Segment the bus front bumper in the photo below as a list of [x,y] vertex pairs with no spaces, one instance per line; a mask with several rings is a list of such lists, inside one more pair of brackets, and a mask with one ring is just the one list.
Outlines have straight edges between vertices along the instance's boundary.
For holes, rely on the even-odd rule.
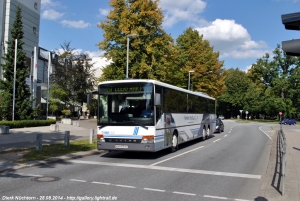
[[98,141],[97,144],[98,151],[99,150],[113,150],[130,151],[138,151],[151,152],[155,152],[155,144],[153,143],[149,144],[143,143],[120,143],[102,142]]

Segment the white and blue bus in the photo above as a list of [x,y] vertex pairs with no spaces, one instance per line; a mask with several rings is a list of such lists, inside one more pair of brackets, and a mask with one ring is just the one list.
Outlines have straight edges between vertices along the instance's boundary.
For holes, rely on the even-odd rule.
[[199,138],[206,139],[215,131],[216,124],[215,99],[201,92],[194,92],[154,80],[127,79],[125,80],[109,81],[101,82],[98,86],[97,143],[98,150],[114,150],[154,152],[168,148],[173,152],[177,150],[179,144]]

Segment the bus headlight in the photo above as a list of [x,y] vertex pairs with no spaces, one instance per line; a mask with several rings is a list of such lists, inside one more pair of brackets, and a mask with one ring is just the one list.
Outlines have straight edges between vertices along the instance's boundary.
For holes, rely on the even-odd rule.
[[141,143],[154,143],[154,136],[152,135],[148,135],[150,136],[143,136],[142,139]]
[[104,137],[102,134],[97,134],[97,137],[98,141],[103,142],[105,142]]

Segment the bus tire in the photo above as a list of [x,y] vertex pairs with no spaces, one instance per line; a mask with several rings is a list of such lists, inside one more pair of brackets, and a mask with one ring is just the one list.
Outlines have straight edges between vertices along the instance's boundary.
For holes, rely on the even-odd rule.
[[206,130],[206,138],[209,139],[210,137],[210,128],[209,126]]
[[176,152],[178,149],[178,136],[176,132],[174,132],[173,135],[172,139],[171,152]]
[[204,126],[202,133],[202,141],[205,141],[206,139],[206,128]]

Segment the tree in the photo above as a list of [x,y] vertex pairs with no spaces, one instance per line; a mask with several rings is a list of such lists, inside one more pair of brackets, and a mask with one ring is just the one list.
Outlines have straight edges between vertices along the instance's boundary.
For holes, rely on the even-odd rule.
[[264,97],[264,109],[265,113],[271,116],[276,116],[280,110],[287,116],[295,116],[300,114],[299,106],[300,94],[299,96],[300,88],[299,82],[300,62],[300,58],[292,56],[288,56],[282,52],[280,47],[278,44],[276,48],[273,52],[273,60],[271,60],[269,54],[264,55],[262,58],[258,59],[256,63],[252,65],[252,67],[249,72],[249,78],[254,82],[258,82],[258,80],[263,83]]
[[177,38],[176,43],[178,50],[177,58],[178,62],[178,66],[179,72],[183,75],[179,76],[183,82],[180,84],[186,88],[188,81],[187,77],[189,70],[194,70],[195,72],[191,74],[191,79],[193,83],[193,91],[200,91],[208,94],[211,96],[216,98],[221,95],[225,88],[224,82],[225,76],[224,77],[223,61],[219,61],[219,53],[213,51],[213,47],[211,47],[209,41],[203,39],[203,35],[200,36],[197,30],[193,30],[192,28],[188,28],[184,33]]
[[161,26],[163,18],[162,10],[158,6],[159,0],[111,0],[109,5],[113,8],[108,15],[107,20],[101,21],[98,27],[104,30],[104,40],[98,43],[99,48],[106,51],[105,55],[107,58],[112,60],[112,63],[103,69],[103,73],[99,81],[108,80],[113,80],[124,79],[126,75],[127,41],[127,36],[130,34],[137,34],[138,37],[130,40],[129,51],[129,78],[150,79],[154,79],[166,82],[170,82],[170,78],[173,72],[169,71],[168,67],[171,65],[174,44],[171,36],[165,33]]
[[223,108],[221,109],[222,113],[227,113],[224,115],[228,116],[233,117],[239,114],[239,110],[244,109],[245,99],[249,86],[249,82],[245,72],[237,68],[235,69],[232,68],[227,70],[226,75],[225,82],[226,88],[222,95],[221,95],[218,100],[220,106],[221,104]]
[[[54,64],[55,68],[54,74],[51,75],[50,79],[51,85],[50,96],[50,107],[54,109],[57,104],[57,100],[64,102],[64,109],[69,109],[73,110],[73,108],[77,103],[81,106],[83,102],[86,102],[86,98],[88,93],[90,93],[94,89],[94,85],[96,84],[93,67],[93,64],[90,60],[88,54],[76,54],[73,48],[71,48],[70,42],[64,42],[61,46],[64,52],[60,53],[58,50],[57,53],[59,55],[58,62]],[[53,103],[53,108],[51,105]]]
[[22,18],[21,14],[22,10],[19,4],[16,11],[16,16],[13,23],[13,27],[10,32],[12,38],[8,41],[6,41],[8,48],[6,53],[3,58],[5,63],[0,65],[3,67],[3,77],[6,79],[0,80],[0,90],[1,96],[6,97],[1,101],[2,103],[0,108],[2,115],[2,119],[12,120],[13,87],[14,89],[14,67],[15,44],[15,39],[17,39],[17,56],[16,65],[15,96],[15,105],[14,120],[21,120],[28,119],[32,118],[32,111],[31,105],[33,101],[29,99],[30,95],[30,88],[26,85],[25,78],[29,76],[29,68],[26,64],[26,53],[24,52],[22,47],[24,43],[22,40],[24,35],[23,28]]

